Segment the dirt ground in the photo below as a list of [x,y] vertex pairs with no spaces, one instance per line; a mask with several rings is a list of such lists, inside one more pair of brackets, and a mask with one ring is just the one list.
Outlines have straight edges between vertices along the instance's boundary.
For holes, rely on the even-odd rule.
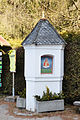
[[36,114],[38,113],[34,113],[24,110],[26,109],[20,109],[16,108],[16,103],[10,102],[6,102],[5,103],[4,98],[0,98],[0,105],[4,104],[8,105],[8,109],[7,107],[8,111],[8,113],[6,113],[17,118],[31,118],[29,119],[34,118],[40,118],[49,117],[58,116],[63,120],[80,120],[80,113],[78,112],[76,107],[75,106],[67,105],[65,106],[65,110],[63,111],[54,112],[40,113]]

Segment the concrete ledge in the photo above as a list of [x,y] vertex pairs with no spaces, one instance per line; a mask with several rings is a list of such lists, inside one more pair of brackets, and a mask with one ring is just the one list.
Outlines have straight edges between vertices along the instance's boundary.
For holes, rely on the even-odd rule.
[[37,113],[42,112],[55,111],[64,110],[64,100],[53,100],[51,101],[43,101],[39,102],[41,101],[36,101],[36,111]]
[[8,97],[4,98],[5,101],[10,102],[15,102],[16,101],[16,97],[10,96],[6,96]]

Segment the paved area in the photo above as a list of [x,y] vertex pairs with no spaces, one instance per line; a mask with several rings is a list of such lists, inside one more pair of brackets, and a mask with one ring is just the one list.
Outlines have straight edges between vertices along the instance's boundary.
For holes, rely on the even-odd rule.
[[6,102],[2,101],[0,101],[0,120],[80,120],[80,114],[76,113],[73,105],[71,109],[71,106],[66,108],[65,111],[54,112],[48,113],[40,113],[38,114],[30,113],[30,116],[28,111],[27,113],[26,110],[20,110],[15,107],[15,103]]

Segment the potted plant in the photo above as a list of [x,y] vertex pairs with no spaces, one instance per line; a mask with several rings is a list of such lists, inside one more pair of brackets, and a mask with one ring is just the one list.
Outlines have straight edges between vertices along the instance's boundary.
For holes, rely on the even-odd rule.
[[52,91],[51,93],[48,87],[46,87],[46,92],[43,91],[43,94],[41,98],[39,95],[35,95],[34,97],[36,98],[36,112],[40,112],[53,111],[64,110],[64,98],[63,100],[64,97],[62,93],[57,93],[59,94],[54,93],[53,95]]

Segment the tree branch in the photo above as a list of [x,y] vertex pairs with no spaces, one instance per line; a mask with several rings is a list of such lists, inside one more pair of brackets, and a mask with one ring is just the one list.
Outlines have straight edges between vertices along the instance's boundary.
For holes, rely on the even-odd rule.
[[79,10],[77,6],[78,5],[76,5],[74,0],[72,0],[74,5],[75,5],[76,9]]

